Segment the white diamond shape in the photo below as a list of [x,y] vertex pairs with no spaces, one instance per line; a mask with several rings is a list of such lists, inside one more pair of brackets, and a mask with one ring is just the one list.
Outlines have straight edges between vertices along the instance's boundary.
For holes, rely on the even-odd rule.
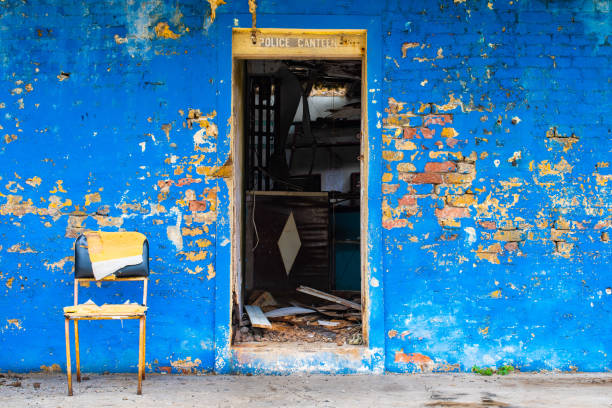
[[291,212],[288,218],[277,243],[279,248],[286,272],[288,276],[301,246],[301,242],[293,214],[293,212]]

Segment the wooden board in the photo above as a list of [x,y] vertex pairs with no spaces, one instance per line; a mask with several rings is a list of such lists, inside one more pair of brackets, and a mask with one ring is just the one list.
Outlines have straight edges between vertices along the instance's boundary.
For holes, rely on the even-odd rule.
[[251,29],[243,28],[233,28],[232,52],[234,57],[244,59],[275,59],[279,58],[286,59],[315,59],[319,58],[332,59],[360,59],[365,55],[366,47],[366,30],[337,30],[295,29],[257,29],[255,33],[256,40],[253,44]]
[[309,287],[301,286],[296,289],[296,291],[307,294],[323,299],[359,310],[361,310],[361,306],[357,303],[329,294]]
[[299,307],[288,307],[272,310],[266,313],[265,312],[265,316],[270,318],[275,317],[291,316],[294,315],[303,314],[314,313],[315,311],[311,309]]
[[251,322],[252,327],[265,328],[271,328],[272,326],[268,319],[264,314],[259,306],[249,305],[244,305]]

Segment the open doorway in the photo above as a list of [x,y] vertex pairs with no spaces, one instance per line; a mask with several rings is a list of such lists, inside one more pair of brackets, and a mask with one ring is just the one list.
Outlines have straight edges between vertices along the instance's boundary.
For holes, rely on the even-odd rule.
[[234,290],[233,321],[233,344],[255,343],[334,343],[338,346],[364,344],[362,317],[362,198],[361,179],[363,67],[360,59],[333,60],[319,59],[250,59],[235,61],[241,87],[234,104],[240,104],[238,126],[240,145],[235,151],[242,172],[237,192],[242,198],[236,208],[240,221],[240,251]]

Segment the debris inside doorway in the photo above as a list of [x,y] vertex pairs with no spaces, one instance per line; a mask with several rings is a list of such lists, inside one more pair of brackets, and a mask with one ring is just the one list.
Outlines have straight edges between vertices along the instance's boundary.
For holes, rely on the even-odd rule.
[[243,64],[243,121],[241,127],[242,155],[236,159],[243,163],[241,241],[242,264],[235,283],[233,326],[233,344],[254,342],[273,343],[330,343],[339,345],[363,345],[361,294],[361,218],[362,96],[362,63],[358,60],[249,60]]
[[[241,327],[236,327],[234,334],[234,343],[261,342],[301,342],[312,343],[316,342],[335,343],[339,346],[346,345],[363,345],[361,312],[350,306],[359,306],[361,301],[359,292],[342,292],[342,297],[322,292],[326,297],[339,299],[350,305],[339,304],[337,300],[332,301],[316,296],[305,296],[297,291],[293,296],[280,299],[275,298],[268,291],[254,291],[249,300],[249,304],[245,309],[249,313],[241,321]],[[266,318],[270,324],[269,328],[262,324],[262,317]],[[301,290],[321,292],[307,287],[301,287]]]

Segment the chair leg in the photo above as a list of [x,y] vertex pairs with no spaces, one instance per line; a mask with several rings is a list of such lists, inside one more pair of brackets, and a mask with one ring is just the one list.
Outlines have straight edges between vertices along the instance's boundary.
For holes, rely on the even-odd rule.
[[66,350],[66,359],[67,363],[66,367],[67,373],[68,391],[68,395],[71,396],[73,395],[72,384],[71,361],[70,354],[70,350],[69,327],[69,319],[65,317],[65,328]]
[[142,363],[143,365],[142,380],[145,380],[146,358],[146,317],[144,317],[144,321],[143,326],[144,324],[143,331],[143,361]]
[[138,374],[138,383],[137,394],[142,396],[142,376],[144,369],[144,326],[145,328],[144,321],[144,317],[142,317],[138,320],[140,320],[139,343],[139,351]]
[[76,370],[77,382],[81,382],[80,360],[79,340],[78,325],[78,320],[74,320],[75,343],[75,356]]

